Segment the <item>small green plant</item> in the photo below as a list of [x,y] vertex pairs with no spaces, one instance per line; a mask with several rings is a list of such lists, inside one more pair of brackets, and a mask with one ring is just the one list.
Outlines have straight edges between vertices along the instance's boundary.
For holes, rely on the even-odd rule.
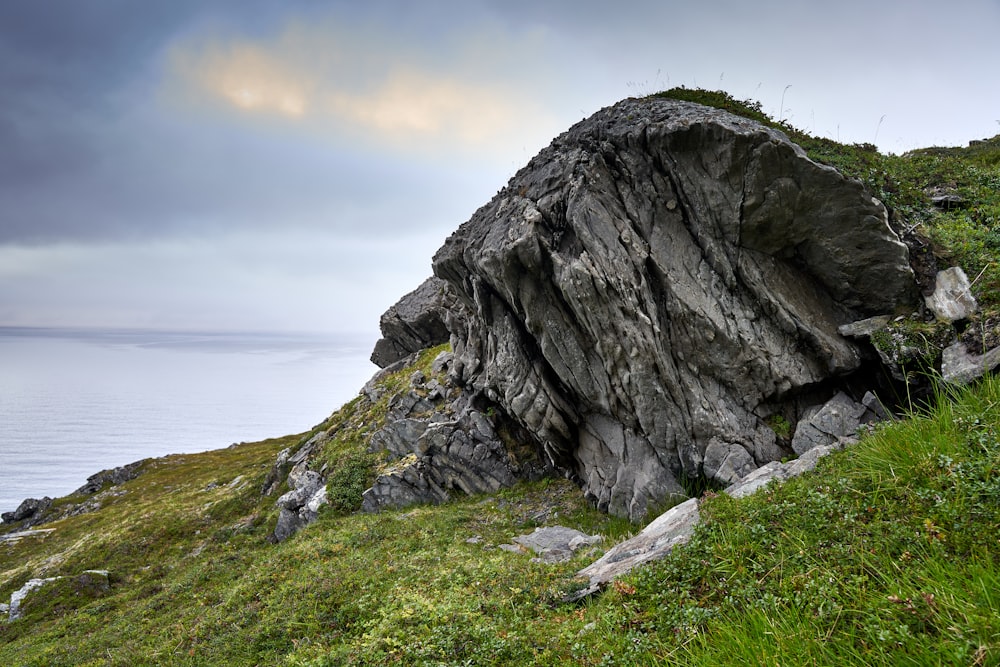
[[766,421],[768,425],[775,433],[779,440],[786,441],[790,441],[792,434],[792,424],[783,415],[775,414],[768,417]]
[[341,513],[348,513],[358,510],[361,506],[363,492],[371,486],[375,479],[378,457],[363,450],[346,455],[327,477],[327,498],[333,511]]

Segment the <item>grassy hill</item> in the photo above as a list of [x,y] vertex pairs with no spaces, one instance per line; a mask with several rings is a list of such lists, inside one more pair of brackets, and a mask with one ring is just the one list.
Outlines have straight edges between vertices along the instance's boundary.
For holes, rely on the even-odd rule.
[[[365,435],[384,418],[387,397],[375,403],[360,395],[310,432],[210,452],[146,461],[139,477],[91,496],[59,499],[56,509],[97,501],[101,508],[39,526],[50,531],[0,543],[0,601],[32,578],[64,576],[27,600],[20,620],[0,624],[0,665],[549,665],[1000,664],[1000,380],[990,377],[965,390],[940,389],[930,405],[914,406],[909,419],[876,427],[853,448],[822,460],[816,471],[742,500],[707,494],[702,505],[704,520],[689,544],[579,604],[561,601],[584,584],[573,577],[604,548],[553,566],[497,547],[539,525],[558,524],[605,536],[605,547],[642,528],[592,510],[568,481],[545,480],[495,494],[371,515],[353,513],[377,463],[365,454]],[[928,149],[901,156],[883,156],[869,146],[845,146],[783,128],[813,155],[861,179],[892,208],[897,225],[918,233],[944,264],[964,266],[983,311],[961,334],[972,342],[997,340],[1000,301],[1000,137],[962,149]],[[315,523],[279,545],[267,540],[277,518],[276,495],[261,495],[278,451],[300,446],[321,427],[334,434],[324,450],[333,500]],[[666,93],[720,106],[770,122],[757,107],[718,93],[677,89]],[[76,579],[84,570],[108,570],[110,590],[87,588]],[[944,192],[962,200],[949,208],[932,207],[929,197]],[[390,396],[413,371],[407,368],[383,381]],[[417,362],[426,367],[433,351]]]

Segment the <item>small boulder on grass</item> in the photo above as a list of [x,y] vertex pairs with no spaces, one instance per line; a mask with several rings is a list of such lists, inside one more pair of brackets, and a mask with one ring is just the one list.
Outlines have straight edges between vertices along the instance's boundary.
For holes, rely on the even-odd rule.
[[[589,535],[577,530],[562,526],[537,527],[532,534],[515,537],[512,541],[521,547],[538,554],[534,561],[548,563],[558,563],[570,560],[575,552],[583,547],[590,546],[600,543],[603,539],[600,535]],[[509,551],[514,549],[513,545],[500,545],[512,547]]]

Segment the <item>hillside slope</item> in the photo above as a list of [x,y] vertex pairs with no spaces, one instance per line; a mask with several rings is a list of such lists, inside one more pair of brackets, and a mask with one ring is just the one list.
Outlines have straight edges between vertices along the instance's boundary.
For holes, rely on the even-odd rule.
[[[562,600],[588,583],[573,576],[608,547],[641,527],[592,508],[574,484],[559,478],[528,482],[488,495],[454,495],[450,503],[360,514],[361,494],[388,465],[367,448],[370,436],[384,423],[392,401],[417,372],[428,377],[439,349],[427,351],[306,433],[211,452],[143,461],[135,478],[55,501],[51,520],[24,534],[17,523],[0,526],[0,600],[7,600],[31,579],[53,579],[24,598],[17,621],[0,622],[0,663],[15,665],[356,665],[927,664],[982,665],[1000,663],[1000,382],[990,375],[967,389],[945,388],[926,379],[940,368],[940,346],[932,344],[935,322],[905,319],[892,324],[894,335],[928,344],[901,361],[908,376],[925,378],[897,398],[908,418],[870,428],[856,446],[824,459],[814,472],[739,501],[707,491],[702,501],[703,522],[688,545],[618,581],[600,595],[575,605]],[[1000,136],[962,149],[929,149],[902,156],[882,156],[868,146],[844,146],[783,129],[812,155],[859,179],[890,208],[894,225],[920,237],[932,269],[958,263],[968,272],[981,310],[954,335],[981,352],[1000,340]],[[293,454],[320,433],[328,434],[316,456],[326,476],[329,502],[312,524],[278,545],[270,541],[280,513],[274,502],[288,488],[275,458],[284,449]],[[511,545],[514,538],[543,525],[563,525],[605,538],[557,563],[538,562]],[[715,92],[674,90],[669,93],[753,116],[760,108]],[[924,405],[923,387],[935,388]]]

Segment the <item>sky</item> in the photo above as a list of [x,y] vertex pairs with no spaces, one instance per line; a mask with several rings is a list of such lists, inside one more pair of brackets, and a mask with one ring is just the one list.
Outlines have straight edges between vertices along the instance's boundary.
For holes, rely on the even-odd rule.
[[731,1],[453,0],[162,0],[3,0],[0,17],[0,326],[69,326],[172,329],[377,333],[378,315],[431,274],[431,257],[447,236],[493,196],[520,167],[568,126],[623,98],[681,85],[725,90],[737,98],[759,100],[765,112],[812,133],[847,142],[870,142],[893,154],[931,145],[959,145],[1000,133],[1000,0]]

